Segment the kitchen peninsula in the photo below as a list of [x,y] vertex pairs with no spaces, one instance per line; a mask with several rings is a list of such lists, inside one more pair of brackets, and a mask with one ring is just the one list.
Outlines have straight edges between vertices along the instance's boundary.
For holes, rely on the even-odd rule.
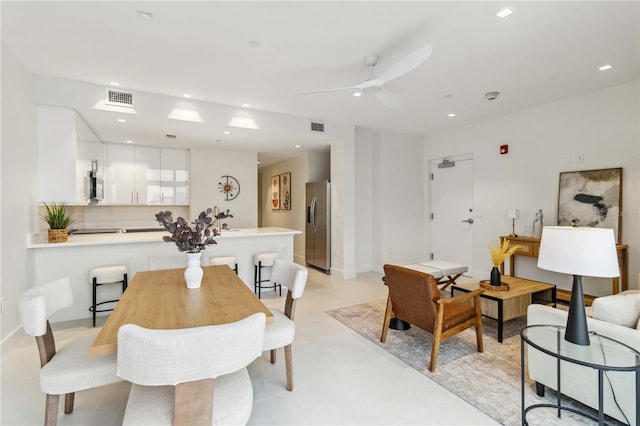
[[[29,279],[37,285],[66,276],[71,277],[74,300],[73,306],[53,316],[52,320],[56,322],[91,317],[88,308],[91,304],[91,286],[88,279],[89,270],[96,267],[114,265],[128,265],[130,282],[137,271],[147,271],[148,255],[172,255],[181,254],[173,243],[163,242],[162,237],[169,234],[165,231],[155,232],[135,232],[71,235],[66,243],[48,243],[41,234],[32,235],[28,247],[34,261],[33,276]],[[275,227],[224,230],[215,239],[218,244],[209,246],[203,253],[202,257],[233,255],[238,258],[238,275],[253,292],[253,255],[258,252],[269,251],[279,252],[284,260],[293,261],[293,237],[302,231]],[[106,300],[119,297],[121,290],[114,286],[106,286],[100,289],[99,298]]]

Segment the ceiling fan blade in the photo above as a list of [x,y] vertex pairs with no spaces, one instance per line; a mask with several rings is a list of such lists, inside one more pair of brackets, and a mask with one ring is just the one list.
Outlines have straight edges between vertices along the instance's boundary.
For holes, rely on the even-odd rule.
[[350,90],[355,90],[359,89],[359,86],[348,86],[350,87],[333,88],[323,89],[311,91],[297,93],[297,95],[301,95],[318,93],[329,92],[337,91]]
[[376,78],[384,83],[386,83],[403,75],[417,67],[421,64],[431,55],[432,49],[431,45],[427,44],[414,51]]
[[376,96],[381,103],[390,108],[396,109],[400,107],[400,103],[398,102],[397,98],[388,92],[383,89],[376,93]]

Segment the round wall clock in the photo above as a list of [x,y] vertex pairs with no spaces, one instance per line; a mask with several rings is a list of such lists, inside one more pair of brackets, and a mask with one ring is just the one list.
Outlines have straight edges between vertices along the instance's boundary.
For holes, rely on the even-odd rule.
[[225,200],[229,201],[235,199],[238,195],[240,191],[240,186],[238,181],[233,176],[225,175],[220,177],[221,179],[218,184],[218,187],[221,193],[225,194]]

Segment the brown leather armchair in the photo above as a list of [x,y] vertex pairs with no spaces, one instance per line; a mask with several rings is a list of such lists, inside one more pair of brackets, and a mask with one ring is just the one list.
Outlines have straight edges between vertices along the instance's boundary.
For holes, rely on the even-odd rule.
[[[428,274],[394,265],[385,264],[384,268],[386,280],[389,290],[381,338],[381,342],[385,342],[389,326],[389,321],[392,316],[405,321],[433,334],[433,338],[429,368],[431,372],[435,371],[441,340],[442,341],[470,327],[475,325],[478,352],[483,352],[482,328],[480,301],[480,294],[485,290],[481,289],[451,298],[442,298],[438,289],[435,278]],[[473,304],[464,303],[473,299]]]

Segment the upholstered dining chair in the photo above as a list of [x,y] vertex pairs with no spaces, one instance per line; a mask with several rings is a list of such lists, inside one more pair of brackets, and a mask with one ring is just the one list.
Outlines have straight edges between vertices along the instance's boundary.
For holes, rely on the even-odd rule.
[[19,312],[25,333],[35,337],[39,351],[41,368],[40,373],[41,388],[46,394],[45,425],[57,425],[59,396],[65,394],[65,415],[73,412],[75,392],[89,389],[121,381],[116,374],[116,354],[90,356],[89,349],[97,334],[97,331],[69,342],[57,350],[53,333],[48,319],[53,314],[73,304],[73,299],[70,278],[64,278],[42,284],[26,291],[19,297]]
[[287,383],[287,390],[292,391],[293,387],[292,354],[292,350],[291,346],[295,336],[295,325],[294,321],[296,301],[302,296],[305,288],[308,276],[308,270],[304,267],[300,265],[280,259],[275,259],[270,280],[274,283],[284,286],[288,289],[285,303],[284,312],[274,309],[270,309],[274,316],[274,320],[266,326],[263,350],[270,351],[270,362],[275,365],[276,359],[276,350],[279,348],[284,348]]
[[246,424],[251,414],[253,402],[253,390],[246,366],[261,355],[266,319],[265,313],[256,313],[234,323],[181,329],[153,330],[130,324],[123,325],[118,331],[118,375],[132,384],[122,425],[179,425]]
[[[392,316],[405,321],[433,334],[431,353],[429,368],[431,372],[435,372],[441,340],[442,341],[470,327],[475,326],[478,352],[483,352],[482,327],[480,300],[480,295],[484,290],[480,289],[458,296],[450,298],[441,297],[434,277],[428,274],[399,266],[386,264],[384,268],[387,286],[389,290],[381,338],[381,342],[385,342],[389,326],[389,321]],[[466,303],[472,300],[472,304]]]

